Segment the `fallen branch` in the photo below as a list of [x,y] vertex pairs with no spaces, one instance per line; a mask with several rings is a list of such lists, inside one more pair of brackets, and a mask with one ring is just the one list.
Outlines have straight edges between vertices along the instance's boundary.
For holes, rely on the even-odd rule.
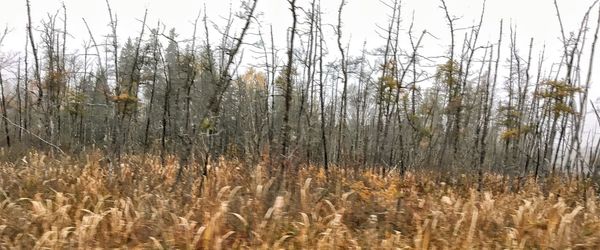
[[21,126],[15,123],[5,116],[4,115],[0,115],[6,121],[13,126],[14,126],[24,131],[38,139],[44,143],[50,146],[55,149],[63,155],[66,156],[68,155],[59,147],[58,146],[47,141],[41,137],[28,130]]

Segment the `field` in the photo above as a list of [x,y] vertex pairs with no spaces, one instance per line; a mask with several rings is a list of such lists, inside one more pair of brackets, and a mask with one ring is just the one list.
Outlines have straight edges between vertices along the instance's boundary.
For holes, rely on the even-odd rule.
[[484,192],[476,192],[476,183],[464,175],[447,183],[430,174],[410,172],[401,179],[394,171],[384,177],[368,169],[353,171],[331,170],[328,176],[317,166],[299,166],[298,174],[286,174],[284,183],[270,177],[266,164],[252,164],[223,160],[209,164],[209,174],[205,179],[192,176],[183,177],[184,181],[176,183],[177,165],[170,159],[164,167],[157,156],[128,156],[120,167],[112,173],[103,165],[101,153],[91,153],[82,158],[52,157],[39,153],[31,153],[14,163],[3,163],[0,171],[0,249],[82,249],[105,248],[150,249],[467,249],[471,248],[484,249],[597,249],[600,245],[600,215],[597,196],[588,184],[574,181],[547,180],[543,185],[530,180],[518,190],[509,188],[511,182],[501,176],[486,175]]

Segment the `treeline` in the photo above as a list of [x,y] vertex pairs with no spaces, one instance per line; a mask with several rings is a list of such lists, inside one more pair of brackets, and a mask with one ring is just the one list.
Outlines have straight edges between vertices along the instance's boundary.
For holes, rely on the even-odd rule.
[[[534,47],[534,38],[528,39],[530,46],[521,48],[515,27],[498,21],[496,41],[481,41],[480,32],[486,13],[484,0],[479,21],[466,29],[457,27],[456,12],[451,14],[445,0],[440,0],[440,11],[444,14],[449,36],[447,53],[434,58],[424,56],[424,40],[433,38],[427,31],[417,31],[402,21],[401,2],[397,0],[387,2],[389,21],[381,30],[380,46],[374,50],[363,48],[361,53],[352,53],[347,44],[349,35],[342,32],[345,0],[340,1],[336,23],[323,23],[320,1],[288,0],[290,20],[286,48],[276,48],[272,27],[259,25],[258,0],[242,1],[238,12],[229,16],[225,27],[215,27],[204,13],[195,19],[192,37],[180,38],[175,29],[147,22],[147,14],[141,19],[139,34],[127,39],[117,36],[119,27],[116,17],[107,0],[111,34],[98,34],[83,20],[89,32],[79,53],[69,53],[69,40],[67,7],[35,24],[27,0],[27,42],[21,54],[1,61],[0,77],[3,147],[35,147],[66,153],[98,148],[105,151],[112,166],[116,167],[123,154],[158,153],[165,162],[169,154],[178,156],[181,174],[190,163],[206,163],[210,157],[235,157],[249,161],[269,163],[272,169],[294,169],[297,164],[305,163],[352,168],[372,168],[379,172],[437,169],[442,173],[465,170],[479,175],[491,171],[518,177],[542,177],[557,171],[579,176],[598,177],[600,139],[592,133],[583,133],[587,113],[600,117],[589,97],[600,20],[591,17],[600,11],[596,0],[582,17],[579,30],[564,30],[558,4],[554,3],[561,30],[562,56],[554,62],[547,61],[545,49]],[[336,38],[328,37],[324,27],[334,27]],[[427,66],[436,62],[435,71]]]

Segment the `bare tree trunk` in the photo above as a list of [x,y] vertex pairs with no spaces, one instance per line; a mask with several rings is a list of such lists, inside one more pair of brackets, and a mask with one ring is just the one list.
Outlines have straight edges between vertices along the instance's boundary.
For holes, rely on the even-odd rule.
[[345,138],[346,116],[347,118],[347,98],[348,72],[346,58],[346,54],[342,45],[342,14],[343,8],[345,4],[345,0],[342,0],[338,12],[337,39],[337,43],[341,56],[341,62],[340,60],[342,75],[342,80],[343,86],[341,99],[340,110],[340,117],[338,135],[338,147],[337,160],[338,166],[341,162],[340,161],[345,155],[344,147],[343,138]]
[[378,108],[376,125],[375,146],[376,148],[374,158],[374,164],[381,164],[381,154],[385,147],[381,140],[383,134],[383,138],[385,142],[386,133],[387,129],[384,129],[384,125],[383,116],[386,111],[384,108],[384,100],[385,90],[383,81],[385,77],[387,77],[388,72],[387,72],[389,60],[388,59],[389,53],[391,49],[392,35],[395,21],[400,15],[398,8],[398,1],[394,0],[393,10],[390,22],[387,31],[386,45],[383,57],[383,70],[382,70],[377,99]]
[[[251,6],[246,10],[245,23],[238,37],[233,38],[234,44],[231,49],[225,49],[228,51],[227,58],[221,58],[223,59],[221,70],[217,79],[216,80],[215,93],[209,97],[207,111],[202,117],[201,121],[210,123],[219,113],[221,106],[223,95],[230,85],[232,76],[230,70],[239,51],[242,45],[251,23],[254,18],[254,15],[258,0],[253,0]],[[212,57],[209,55],[209,60],[212,61]],[[213,72],[212,65],[210,71]],[[205,21],[205,30],[207,25]],[[207,50],[210,51],[210,46]]]
[[38,56],[38,52],[36,46],[34,38],[32,25],[31,18],[31,8],[30,1],[26,0],[27,5],[27,9],[28,21],[27,28],[29,36],[29,40],[34,58],[34,74],[36,82],[36,85],[38,89],[38,99],[37,104],[41,106],[43,96],[43,92],[42,85],[40,69]]
[[[600,15],[597,21],[593,39],[591,46],[590,56],[587,74],[585,84],[582,89],[579,105],[580,111],[574,117],[574,125],[571,144],[571,148],[567,164],[569,167],[571,159],[576,159],[576,166],[578,165],[583,156],[581,153],[581,138],[583,135],[583,129],[587,111],[589,95],[589,90],[591,86],[592,70],[594,63],[594,59],[597,41],[598,41],[598,36],[600,29]],[[596,0],[590,7],[586,13],[579,32],[587,32],[587,20],[592,9],[597,4]],[[581,164],[581,174],[583,174],[583,164]],[[578,59],[582,59],[580,55]],[[585,28],[583,23],[586,23]],[[583,41],[585,41],[584,37]]]
[[30,104],[29,97],[29,72],[28,57],[29,53],[27,52],[27,48],[29,44],[29,37],[30,36],[26,35],[25,51],[24,64],[24,84],[23,82],[24,88],[24,113],[25,111],[23,126],[24,130],[28,129],[31,118]]
[[[140,54],[140,49],[142,41],[145,31],[146,27],[146,23],[148,10],[146,9],[145,11],[141,29],[136,45],[133,60],[133,62],[128,80],[129,80],[127,88],[126,93],[128,100],[125,101],[123,105],[123,110],[121,116],[121,120],[118,126],[126,128],[121,135],[122,139],[121,145],[128,145],[128,141],[132,120],[132,119],[137,111],[137,109],[135,108],[138,97],[138,87],[140,79],[137,75],[139,74]],[[134,105],[134,111],[129,111],[130,105]]]
[[[289,115],[291,106],[292,99],[293,83],[292,83],[294,42],[295,38],[297,21],[296,8],[296,0],[288,0],[292,14],[293,21],[292,26],[290,32],[288,50],[287,54],[288,56],[288,61],[286,66],[285,77],[286,79],[284,96],[285,100],[285,106],[283,119],[282,138],[282,156],[286,162],[289,155],[288,149],[290,142],[290,119]],[[283,161],[281,167],[282,173],[284,169],[286,164]]]
[[[110,25],[112,33],[112,47],[114,68],[115,82],[114,96],[117,97],[121,95],[121,91],[120,87],[121,83],[121,80],[119,76],[118,59],[118,46],[117,27],[117,23],[114,17],[108,0],[106,0],[107,7],[110,19]],[[122,135],[122,115],[120,115],[119,104],[115,105],[114,116],[112,124],[112,151],[111,158],[113,158],[114,163],[118,166],[121,159],[122,146],[120,142],[120,138]],[[107,59],[107,65],[108,63],[108,57]]]
[[[591,47],[588,69],[584,91],[584,96],[581,101],[580,106],[582,110],[581,110],[579,119],[581,123],[585,123],[588,104],[588,95],[592,80],[592,76],[594,63],[594,59],[596,54],[596,47],[600,30],[600,6],[599,9],[599,14],[594,34],[593,41]],[[577,143],[577,153],[576,158],[582,157],[580,150],[581,145]],[[583,129],[582,124],[578,124],[578,129],[577,133],[581,134]],[[587,168],[592,168],[596,169],[593,163]]]
[[445,138],[442,147],[441,153],[439,156],[438,166],[442,166],[442,162],[446,155],[447,146],[452,139],[453,152],[456,152],[456,148],[459,135],[458,136],[460,125],[458,120],[460,117],[457,106],[462,105],[461,101],[457,99],[460,92],[460,84],[454,80],[454,73],[455,62],[454,60],[455,52],[454,54],[455,46],[455,29],[454,24],[455,18],[451,17],[447,6],[445,0],[440,0],[442,5],[441,7],[444,11],[447,23],[450,29],[451,41],[449,51],[449,55],[447,71],[448,79],[449,93],[448,104],[454,117],[451,120],[449,115]]
[[197,25],[200,17],[200,12],[194,23],[193,34],[190,55],[191,57],[187,74],[186,75],[186,91],[185,114],[185,132],[189,135],[191,123],[190,117],[191,109],[190,111],[191,98],[192,100],[191,93],[192,88],[194,85],[197,72],[195,68],[196,64],[196,55],[195,55]]
[[[61,98],[66,97],[68,86],[68,78],[66,66],[66,59],[67,31],[67,10],[66,6],[63,1],[62,7],[63,9],[63,20],[62,41],[62,55],[60,55],[59,67],[60,77],[60,83],[57,87],[57,98],[56,102],[57,118],[57,135],[60,141],[62,137],[63,127],[61,112],[62,102]],[[61,91],[61,85],[64,85],[64,89],[65,90]],[[59,42],[57,38],[57,50]],[[58,49],[57,54],[61,51]]]
[[154,36],[153,47],[153,72],[151,84],[152,84],[149,103],[146,118],[144,138],[144,152],[148,151],[150,147],[149,138],[149,134],[151,117],[154,104],[155,96],[155,92],[157,80],[158,72],[158,66],[160,58],[159,53],[159,44],[158,35],[160,24],[159,22],[157,25],[156,33],[152,35]]
[[326,136],[325,99],[324,94],[323,63],[323,45],[324,39],[322,29],[322,23],[320,11],[320,5],[319,7],[318,15],[319,43],[319,99],[320,103],[321,133],[322,150],[323,158],[323,162],[324,168],[326,173],[328,173],[329,167],[327,138]]
[[[277,71],[275,46],[274,42],[273,29],[271,24],[270,29],[271,53],[271,67],[270,82],[269,80],[270,86],[270,96],[271,100],[270,107],[271,111],[267,113],[271,114],[269,117],[270,118],[268,126],[269,126],[268,132],[269,150],[269,162],[272,166],[273,161],[274,149],[274,127],[275,119],[272,113],[275,109],[275,90],[276,86],[275,83],[276,71]],[[267,98],[267,106],[269,101],[269,98]],[[268,94],[269,96],[269,89]],[[268,170],[271,171],[271,169]]]
[[186,64],[185,99],[185,123],[184,128],[185,134],[179,136],[182,142],[183,148],[180,152],[179,159],[180,157],[180,164],[177,178],[178,182],[182,176],[182,172],[188,167],[191,158],[193,159],[194,144],[195,140],[192,136],[195,132],[195,126],[191,124],[190,113],[191,115],[191,103],[192,99],[191,94],[192,87],[194,86],[197,72],[196,69],[196,58],[195,53],[197,25],[201,14],[199,13],[194,23],[192,43],[189,57],[191,57],[190,61]]
[[[488,83],[486,83],[486,95],[484,109],[484,117],[482,135],[480,139],[480,150],[478,166],[478,190],[483,190],[483,169],[487,152],[487,146],[488,128],[490,123],[491,115],[493,109],[495,92],[498,74],[498,69],[500,62],[502,42],[503,28],[503,22],[501,19],[500,25],[499,38],[497,48],[498,48],[497,52],[493,79],[491,89],[487,88],[489,85],[489,76],[488,79]],[[493,57],[493,52],[490,55],[490,66],[488,69],[488,77],[491,73],[491,61]],[[489,102],[487,101],[489,92]]]
[[19,127],[18,134],[18,138],[19,142],[22,142],[23,129],[22,128],[24,120],[23,113],[23,105],[21,89],[21,58],[19,58],[18,67],[16,76],[17,78],[17,82],[15,90],[17,97],[17,108],[18,114],[17,118]]
[[518,110],[517,129],[518,136],[515,144],[514,157],[518,160],[515,162],[519,165],[523,164],[523,171],[521,179],[519,181],[517,188],[520,188],[521,180],[527,176],[529,171],[529,167],[528,162],[529,152],[526,156],[527,160],[523,163],[522,160],[521,153],[526,151],[523,147],[523,141],[526,140],[522,122],[523,122],[525,110],[525,105],[527,102],[527,95],[529,92],[528,90],[529,86],[530,76],[529,72],[531,67],[531,60],[532,56],[533,44],[534,39],[532,37],[530,40],[528,56],[526,68],[526,72],[525,80],[523,84],[524,86],[520,94],[519,101],[517,106]]
[[[11,147],[10,132],[9,133],[8,122],[8,118],[6,106],[6,99],[4,89],[4,83],[3,81],[1,69],[0,70],[0,93],[2,100],[1,105],[3,117],[4,125],[4,129],[7,147]],[[1,38],[0,40],[0,45],[1,43]]]
[[[364,102],[367,102],[362,97],[366,91],[365,74],[366,74],[365,70],[366,58],[366,40],[363,44],[361,60],[359,73],[358,78],[358,91],[356,99],[357,99],[355,110],[355,137],[352,146],[351,150],[354,164],[358,164],[359,150],[359,141],[361,137],[361,128],[362,130],[361,121],[361,108]],[[364,90],[362,89],[364,84]]]
[[167,140],[166,142],[168,122],[170,119],[170,97],[172,89],[171,78],[172,74],[170,66],[166,64],[163,56],[162,60],[165,67],[164,71],[164,75],[166,83],[166,91],[164,96],[163,109],[161,121],[162,126],[161,139],[161,154],[160,152],[162,166],[165,166],[167,146]]

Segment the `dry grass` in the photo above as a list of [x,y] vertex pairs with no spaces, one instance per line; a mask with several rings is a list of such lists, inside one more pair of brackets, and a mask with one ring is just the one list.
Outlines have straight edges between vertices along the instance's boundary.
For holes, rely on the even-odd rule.
[[486,182],[489,192],[478,193],[472,187],[476,184],[463,175],[450,184],[438,183],[426,173],[411,173],[401,180],[393,174],[384,178],[365,170],[357,174],[334,171],[327,182],[324,172],[315,167],[302,167],[287,183],[279,184],[275,178],[270,178],[264,165],[251,166],[231,161],[213,164],[202,188],[198,177],[172,191],[177,167],[172,161],[163,168],[156,157],[130,156],[113,177],[99,164],[100,154],[91,152],[86,159],[53,159],[33,153],[15,163],[3,163],[0,168],[0,249],[61,249],[122,248],[141,249],[329,249],[350,248],[373,249],[532,249],[562,249],[571,248],[598,249],[600,245],[600,213],[597,208],[598,198],[584,183],[556,181],[542,187],[530,181],[518,192],[507,192],[501,176],[486,176]]

